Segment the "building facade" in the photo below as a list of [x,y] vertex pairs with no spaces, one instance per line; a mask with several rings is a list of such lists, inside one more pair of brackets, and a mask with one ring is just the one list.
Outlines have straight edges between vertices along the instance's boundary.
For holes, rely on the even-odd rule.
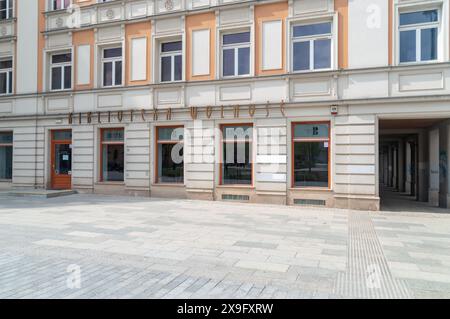
[[28,188],[73,189],[83,193],[116,194],[210,200],[228,200],[289,205],[323,205],[329,207],[378,210],[385,189],[407,193],[434,206],[448,207],[450,203],[450,180],[447,173],[450,147],[450,6],[448,0],[285,0],[250,1],[217,0],[0,0],[0,189]]

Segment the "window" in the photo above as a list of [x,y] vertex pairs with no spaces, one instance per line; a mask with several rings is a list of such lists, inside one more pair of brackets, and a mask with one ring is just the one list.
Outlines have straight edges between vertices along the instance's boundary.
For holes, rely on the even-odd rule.
[[182,44],[181,40],[176,42],[161,43],[161,50],[160,54],[161,64],[160,63],[161,71],[161,82],[182,81]]
[[0,180],[12,180],[12,174],[13,152],[13,136],[12,132],[0,132]]
[[13,81],[12,60],[0,60],[0,95],[11,94],[12,94]]
[[184,183],[184,156],[183,151],[184,131],[184,127],[160,127],[156,129],[156,139],[157,143],[156,148],[156,164],[157,170],[156,183],[168,183],[179,184]]
[[55,10],[59,10],[68,8],[71,4],[71,0],[52,0],[52,9]]
[[324,23],[293,26],[292,48],[293,64],[293,71],[305,71],[312,70],[329,69],[331,68],[332,44],[332,22],[328,22]]
[[400,15],[399,29],[400,49],[400,63],[417,62],[438,60],[438,35],[439,19],[438,10],[429,10],[425,11],[402,13]]
[[118,48],[113,48],[103,49],[102,59],[103,71],[103,86],[105,87],[122,86],[122,48],[120,47]]
[[222,38],[222,74],[224,77],[231,76],[241,76],[250,75],[250,32],[241,32],[243,33],[224,34]]
[[0,20],[2,20],[11,19],[13,16],[13,0],[0,0]]
[[293,186],[296,187],[329,187],[329,171],[330,137],[329,123],[299,123],[293,125]]
[[51,57],[51,90],[60,90],[71,89],[72,83],[72,57],[71,53],[64,53],[62,54],[53,54]]
[[124,130],[121,128],[117,128],[113,129],[101,129],[101,176],[100,180],[105,182],[112,181],[117,182],[124,181]]
[[252,174],[253,169],[252,158],[252,150],[253,128],[252,124],[243,124],[241,125],[222,125],[222,132],[223,139],[222,144],[222,151],[221,184],[226,185],[253,185]]

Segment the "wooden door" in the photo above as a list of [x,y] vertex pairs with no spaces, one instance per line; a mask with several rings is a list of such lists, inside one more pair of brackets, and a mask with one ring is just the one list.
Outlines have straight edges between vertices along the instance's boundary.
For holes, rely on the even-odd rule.
[[64,190],[72,188],[72,182],[71,178],[72,172],[72,137],[71,130],[56,130],[51,132],[51,188],[57,190]]

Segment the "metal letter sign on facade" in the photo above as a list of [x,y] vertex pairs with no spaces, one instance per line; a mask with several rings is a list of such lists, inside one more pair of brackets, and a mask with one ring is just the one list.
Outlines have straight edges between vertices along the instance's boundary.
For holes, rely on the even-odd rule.
[[[102,123],[102,115],[107,116],[106,123],[111,123],[112,119],[114,119],[120,123],[125,121],[134,122],[136,118],[135,114],[140,114],[141,120],[145,122],[148,118],[146,116],[148,110],[153,117],[153,121],[159,121],[159,113],[164,114],[167,121],[173,120],[172,119],[174,111],[171,107],[167,109],[158,111],[158,109],[149,110],[143,109],[137,110],[117,111],[74,113],[70,113],[68,116],[68,124],[74,124],[74,118],[78,119],[78,124],[94,124],[96,118],[96,124]],[[253,105],[242,106],[238,105],[230,106],[220,106],[219,108],[220,112],[214,114],[220,114],[220,118],[225,118],[225,114],[230,114],[235,118],[241,118],[241,110],[247,110],[250,117],[254,117],[257,110],[256,105],[252,104]],[[194,107],[189,108],[190,117],[194,120],[198,118],[200,111],[204,108]],[[214,107],[210,106],[203,109],[206,118],[210,119],[214,113]],[[286,118],[285,102],[283,100],[279,106],[281,115]],[[270,102],[268,102],[262,110],[265,111],[265,117],[269,117],[270,113]]]

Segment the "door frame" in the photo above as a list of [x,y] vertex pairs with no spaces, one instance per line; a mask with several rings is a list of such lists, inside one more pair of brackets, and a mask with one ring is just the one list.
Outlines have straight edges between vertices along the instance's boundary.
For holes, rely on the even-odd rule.
[[[61,140],[55,141],[53,137],[53,133],[56,132],[68,132],[68,131],[72,132],[72,129],[51,129],[49,133],[50,135],[50,185],[50,189],[56,189],[54,186],[54,178],[56,174],[54,173],[55,157],[55,146],[58,145],[68,145],[66,144],[72,145],[72,140],[74,139],[68,140]],[[70,173],[70,184],[68,189],[72,189],[72,176]],[[72,161],[72,155],[70,160]]]

